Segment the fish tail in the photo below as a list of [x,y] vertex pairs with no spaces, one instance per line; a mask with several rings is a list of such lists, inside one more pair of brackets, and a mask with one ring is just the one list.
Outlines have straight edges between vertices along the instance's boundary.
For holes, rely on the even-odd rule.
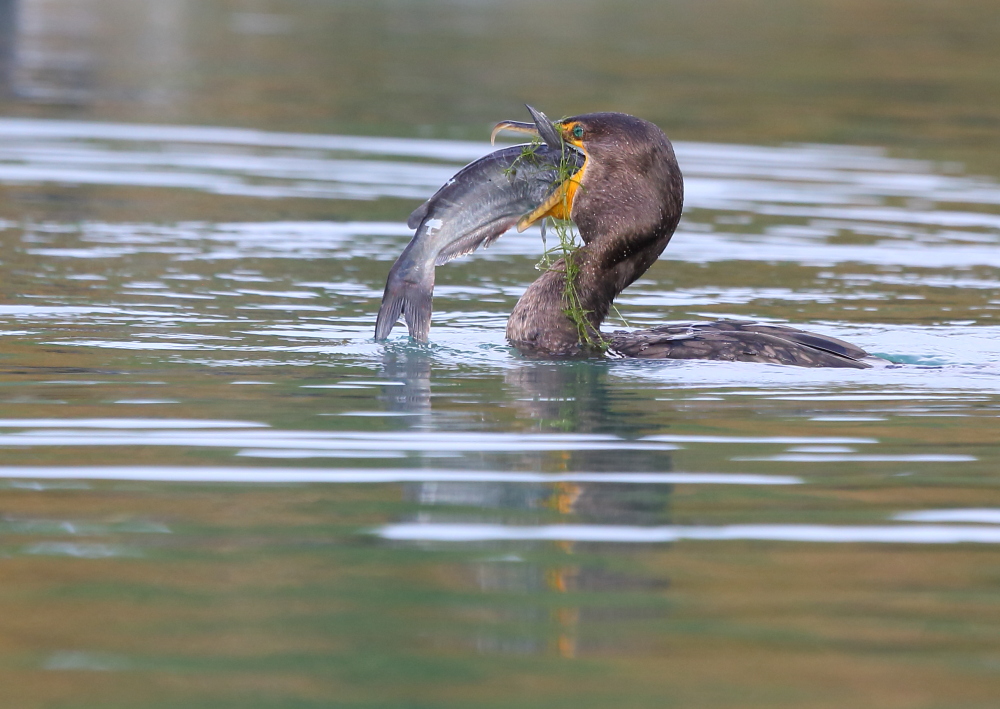
[[434,272],[432,267],[426,274],[421,274],[420,279],[416,281],[397,277],[395,266],[390,273],[380,309],[376,321],[375,340],[385,340],[402,315],[405,320],[411,337],[420,342],[426,343],[428,339],[432,309],[432,299],[434,280]]

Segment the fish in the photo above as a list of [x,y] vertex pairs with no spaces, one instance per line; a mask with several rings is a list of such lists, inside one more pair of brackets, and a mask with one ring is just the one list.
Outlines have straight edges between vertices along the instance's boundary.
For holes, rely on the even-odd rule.
[[527,226],[518,222],[550,199],[566,180],[583,166],[585,156],[573,147],[543,134],[547,141],[502,148],[471,163],[457,173],[429,199],[411,214],[406,225],[416,232],[390,270],[376,322],[375,340],[385,340],[402,314],[412,338],[423,343],[428,342],[435,275],[435,267],[489,245],[515,225]]

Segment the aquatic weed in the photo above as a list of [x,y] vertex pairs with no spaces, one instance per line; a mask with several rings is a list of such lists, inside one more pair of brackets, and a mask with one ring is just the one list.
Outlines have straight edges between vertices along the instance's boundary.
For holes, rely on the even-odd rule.
[[[592,311],[584,309],[577,286],[580,269],[575,253],[583,245],[578,242],[575,226],[571,220],[547,216],[541,223],[543,250],[542,256],[535,268],[541,272],[556,271],[563,274],[564,287],[563,298],[564,304],[563,313],[573,322],[577,329],[579,342],[594,350],[606,352],[611,343],[587,320]],[[570,154],[563,141],[553,183],[553,188],[562,190],[563,214],[570,214],[569,190],[562,187],[573,179],[578,170],[576,163],[568,158]],[[536,137],[530,143],[523,145],[521,153],[504,171],[505,176],[513,180],[520,166],[526,162],[536,166],[540,164],[537,152],[542,140]],[[546,235],[549,224],[560,239],[558,246],[548,249]],[[612,305],[617,317],[628,326],[616,307]]]
[[[592,311],[584,309],[577,286],[577,281],[580,271],[580,266],[576,258],[576,252],[581,246],[577,239],[578,235],[571,220],[564,220],[549,216],[542,224],[543,255],[535,268],[541,271],[559,270],[557,266],[561,260],[563,267],[559,272],[564,273],[563,312],[576,326],[578,334],[578,341],[597,351],[606,352],[610,344],[596,327],[592,326],[588,318]],[[558,189],[562,189],[563,214],[570,214],[569,190],[561,188],[572,180],[578,169],[575,163],[569,160],[569,153],[564,144],[553,185]],[[546,248],[546,223],[551,224],[559,239],[559,245],[551,249]],[[560,258],[553,261],[553,254],[557,254]]]
[[529,143],[522,146],[521,152],[508,167],[504,168],[503,173],[509,180],[513,181],[517,174],[518,168],[521,163],[526,162],[536,165],[538,164],[538,158],[536,152],[541,143],[539,139],[535,138]]

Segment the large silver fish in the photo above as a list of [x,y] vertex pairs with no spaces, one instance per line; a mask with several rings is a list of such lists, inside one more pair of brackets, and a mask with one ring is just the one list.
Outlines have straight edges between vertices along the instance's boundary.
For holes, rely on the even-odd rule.
[[408,226],[417,232],[391,268],[376,323],[375,338],[380,341],[388,336],[402,314],[412,337],[422,343],[428,340],[432,307],[435,267],[491,243],[516,224],[522,229],[529,224],[524,220],[556,197],[566,181],[567,174],[573,174],[583,166],[585,155],[563,142],[552,122],[529,106],[535,125],[504,122],[497,127],[537,133],[544,142],[501,149],[475,161],[463,168],[409,217]]

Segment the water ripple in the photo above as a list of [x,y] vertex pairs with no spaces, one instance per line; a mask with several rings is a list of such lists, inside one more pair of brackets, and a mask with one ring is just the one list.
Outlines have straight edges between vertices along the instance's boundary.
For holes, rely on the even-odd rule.
[[626,543],[662,543],[682,541],[731,541],[740,540],[823,543],[954,544],[968,543],[1000,544],[1000,526],[901,525],[897,526],[868,526],[785,524],[638,527],[632,526],[592,525],[509,526],[486,524],[403,523],[386,525],[373,530],[373,534],[386,540],[452,542],[519,541],[560,541]]
[[[192,466],[0,466],[0,478],[47,480],[51,479],[221,483],[315,483],[376,484],[410,482],[446,482],[555,484],[569,482],[599,484],[652,485],[724,485],[777,486],[802,484],[802,480],[794,476],[680,472],[658,473],[613,472],[603,473],[528,473],[508,471],[372,468],[343,468],[319,469],[243,467],[225,466],[210,467]],[[143,523],[127,523],[113,527],[115,531],[166,532],[165,527]],[[45,523],[45,529],[52,531],[61,527],[54,523]],[[110,529],[92,525],[87,529]]]

